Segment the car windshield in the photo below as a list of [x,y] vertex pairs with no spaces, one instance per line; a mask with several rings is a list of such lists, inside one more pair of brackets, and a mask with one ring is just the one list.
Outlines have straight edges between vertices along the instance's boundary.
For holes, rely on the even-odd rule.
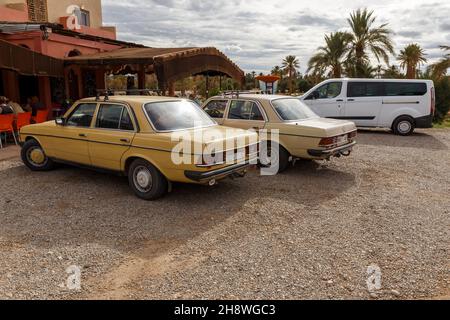
[[216,124],[201,108],[192,101],[183,100],[181,101],[168,101],[152,103],[147,103],[144,107],[145,111],[154,127],[158,131],[171,131],[188,129],[211,126]]
[[276,111],[282,119],[282,120],[287,121],[305,120],[308,119],[318,118],[320,117],[316,114],[307,106],[302,102],[300,100],[291,98],[285,99],[279,99],[272,101],[272,103]]

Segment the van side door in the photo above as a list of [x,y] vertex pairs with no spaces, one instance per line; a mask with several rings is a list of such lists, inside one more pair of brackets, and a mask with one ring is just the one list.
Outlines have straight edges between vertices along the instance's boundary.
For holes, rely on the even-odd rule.
[[349,81],[347,89],[347,98],[345,108],[345,119],[353,121],[357,126],[364,127],[378,127],[379,119],[382,108],[384,89],[383,81],[366,81],[368,82],[360,81]]
[[304,102],[315,112],[322,117],[327,118],[338,118],[343,116],[345,106],[345,102],[344,98],[345,92],[343,89],[343,81],[333,81],[325,84],[321,86],[304,99]]

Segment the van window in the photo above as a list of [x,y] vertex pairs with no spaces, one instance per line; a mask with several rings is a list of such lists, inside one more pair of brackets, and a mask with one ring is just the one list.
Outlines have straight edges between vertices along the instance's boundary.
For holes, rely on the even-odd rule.
[[381,82],[349,82],[348,85],[348,91],[347,95],[349,98],[354,97],[380,97],[384,95],[383,92],[383,83]]
[[426,83],[417,83],[397,82],[385,82],[385,88],[386,96],[424,96],[427,92],[427,87]]
[[341,94],[342,90],[342,82],[330,82],[320,87],[307,97],[306,100],[321,99],[332,99],[337,97]]

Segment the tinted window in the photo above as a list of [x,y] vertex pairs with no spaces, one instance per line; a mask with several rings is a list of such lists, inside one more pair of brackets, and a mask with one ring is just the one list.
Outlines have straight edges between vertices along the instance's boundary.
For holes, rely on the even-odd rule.
[[171,101],[152,103],[146,104],[144,108],[148,117],[156,130],[161,131],[171,131],[210,126],[217,124],[197,105],[191,101],[183,101]]
[[320,87],[309,96],[308,96],[306,100],[319,99],[330,99],[338,97],[341,93],[342,89],[342,83],[340,82],[331,82]]
[[385,85],[386,96],[422,96],[426,94],[427,92],[427,87],[426,83],[404,83],[387,82]]
[[383,88],[383,83],[379,82],[349,82],[348,85],[348,97],[373,97],[382,96],[384,95]]
[[223,118],[227,105],[227,101],[225,100],[221,100],[219,101],[216,100],[209,102],[205,108],[204,109],[206,113],[208,113],[209,116],[213,118]]
[[108,129],[134,130],[134,128],[127,108],[121,105],[101,105],[98,113],[96,127],[101,128]]
[[284,121],[292,121],[309,119],[314,118],[319,118],[311,109],[298,99],[278,99],[278,100],[271,101],[276,111],[279,115]]
[[231,103],[230,110],[228,118],[230,119],[243,120],[264,121],[264,118],[257,104],[251,101],[232,101]]
[[129,113],[127,108],[124,108],[124,110],[121,118],[120,127],[121,130],[133,131],[134,129],[134,127]]
[[68,117],[67,124],[68,126],[85,127],[90,127],[96,107],[96,104],[80,104],[75,110],[69,118]]

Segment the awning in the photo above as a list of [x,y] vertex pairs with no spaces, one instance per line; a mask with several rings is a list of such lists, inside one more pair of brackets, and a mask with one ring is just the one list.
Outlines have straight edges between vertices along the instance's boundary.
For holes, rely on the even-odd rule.
[[13,44],[6,41],[0,40],[0,68],[13,70],[23,75],[36,76],[41,76],[64,77],[64,64],[63,60],[56,59]]
[[224,54],[217,49],[212,47],[204,48],[124,48],[108,52],[97,53],[92,55],[80,56],[65,58],[65,65],[105,66],[124,65],[139,65],[153,66],[159,81],[166,83],[175,81],[193,75],[201,74],[216,75],[225,75],[240,81],[244,81],[244,72]]

